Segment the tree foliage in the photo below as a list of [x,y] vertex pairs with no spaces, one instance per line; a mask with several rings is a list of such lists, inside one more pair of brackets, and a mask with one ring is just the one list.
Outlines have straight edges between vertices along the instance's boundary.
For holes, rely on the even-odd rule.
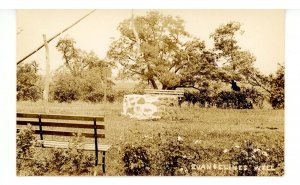
[[271,93],[270,94],[270,100],[269,100],[271,104],[274,109],[280,109],[284,108],[284,89],[285,85],[284,80],[284,67],[283,65],[279,65],[279,67],[277,70],[275,75],[272,75],[272,73],[269,77]]
[[17,66],[17,100],[26,100],[37,101],[41,96],[41,91],[42,93],[40,82],[41,82],[41,78],[39,74],[38,73],[38,67],[37,63],[34,61],[32,62],[27,64],[21,64]]
[[230,22],[217,28],[210,36],[214,42],[214,47],[211,49],[207,48],[204,42],[197,38],[192,37],[185,29],[183,20],[178,17],[166,16],[154,11],[144,16],[140,16],[122,21],[117,29],[121,32],[121,36],[111,44],[108,54],[109,59],[117,64],[121,65],[121,70],[120,75],[124,78],[131,78],[150,83],[155,90],[161,85],[162,89],[173,89],[179,86],[188,87],[193,87],[198,89],[219,86],[219,82],[229,82],[233,80],[265,88],[264,84],[266,76],[262,75],[254,66],[256,59],[254,55],[248,51],[242,49],[238,43],[238,35],[244,33],[241,29],[241,24],[237,22]]
[[87,101],[92,102],[99,102],[103,101],[105,88],[106,86],[107,90],[107,96],[111,92],[113,84],[112,80],[107,80],[106,84],[103,78],[104,78],[102,74],[102,69],[96,68],[91,68],[93,69],[83,71],[80,75],[74,76],[70,73],[68,73],[64,70],[58,70],[55,74],[53,78],[52,91],[53,100],[57,100],[60,102],[69,102],[79,100]]
[[72,38],[71,38],[66,37],[59,40],[56,46],[57,49],[62,53],[64,61],[65,61],[65,65],[69,71],[73,76],[77,76],[82,74],[85,70],[94,68],[96,67],[100,69],[104,69],[104,67],[108,67],[108,64],[99,59],[99,58],[93,51],[87,52],[78,48],[75,47],[76,41]]
[[238,22],[229,22],[228,24],[222,25],[215,30],[216,31],[209,36],[214,40],[214,51],[216,55],[216,61],[220,67],[223,72],[221,81],[228,82],[232,80],[245,82],[248,83],[250,79],[254,77],[254,74],[258,72],[258,70],[254,68],[254,63],[256,59],[254,55],[248,51],[243,50],[238,44],[237,37],[239,34],[241,35],[245,32],[241,30],[241,24]]
[[[153,88],[157,89],[160,83],[163,89],[171,88],[180,84],[182,76],[180,73],[186,65],[196,59],[197,56],[190,56],[191,54],[195,54],[199,55],[205,47],[204,42],[190,36],[185,30],[184,26],[184,22],[180,17],[165,16],[155,11],[153,11],[144,16],[138,16],[131,19],[127,19],[120,23],[118,29],[121,33],[121,37],[112,43],[108,52],[108,57],[113,61],[121,65],[122,67],[120,74],[124,77],[136,79],[150,83]],[[137,31],[138,37],[133,34],[135,29]],[[135,25],[134,29],[131,28]],[[138,38],[139,41],[135,40]]]
[[109,63],[100,59],[96,55],[93,51],[89,52],[76,48],[74,39],[70,38],[61,38],[56,47],[62,54],[65,62],[63,66],[57,70],[54,76],[53,80],[52,91],[53,99],[62,102],[69,102],[73,101],[80,100],[95,102],[99,102],[103,100],[105,88],[109,91],[114,83],[110,80],[106,80],[107,76],[111,73]]

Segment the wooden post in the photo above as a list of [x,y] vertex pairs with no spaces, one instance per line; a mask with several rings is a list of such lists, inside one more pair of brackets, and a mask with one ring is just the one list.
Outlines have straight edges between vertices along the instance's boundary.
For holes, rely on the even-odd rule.
[[[65,29],[55,35],[48,40],[47,43],[51,42],[52,40],[56,38],[60,35],[68,30],[77,24],[91,14],[97,10],[92,10],[92,11],[88,13],[88,14],[81,18],[71,25],[69,26]],[[22,59],[17,62],[17,66],[18,65],[32,55],[38,51],[43,47],[46,45],[43,44],[40,46],[32,52],[26,56],[22,58]]]
[[45,47],[46,61],[45,79],[45,81],[43,95],[43,99],[44,109],[46,113],[49,113],[48,106],[49,89],[50,73],[50,64],[49,51],[48,42],[45,34],[43,34],[44,43]]
[[109,67],[105,66],[104,69],[104,100],[103,98],[104,106],[104,113],[105,111],[107,99],[107,68]]

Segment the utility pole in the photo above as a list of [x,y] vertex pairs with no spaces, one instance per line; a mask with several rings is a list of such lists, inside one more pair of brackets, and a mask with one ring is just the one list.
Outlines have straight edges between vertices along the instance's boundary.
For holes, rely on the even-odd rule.
[[105,111],[105,107],[107,102],[107,74],[108,66],[105,66],[104,69],[104,109]]
[[45,48],[46,62],[46,67],[44,87],[43,95],[43,99],[44,109],[46,113],[49,113],[48,104],[49,90],[50,74],[50,64],[49,51],[48,42],[45,34],[43,34],[44,44]]
[[[47,39],[48,44],[50,42],[57,37],[71,28],[87,17],[91,14],[97,10],[93,10],[75,22],[71,25],[66,28],[60,32],[51,37],[48,41]],[[41,46],[40,46],[32,52],[27,55],[17,62],[17,66],[19,64],[35,53],[45,46],[43,43]]]

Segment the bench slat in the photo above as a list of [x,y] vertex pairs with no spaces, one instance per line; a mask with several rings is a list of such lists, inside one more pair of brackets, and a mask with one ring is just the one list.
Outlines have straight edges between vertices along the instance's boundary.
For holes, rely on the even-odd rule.
[[153,91],[160,92],[158,91],[167,92],[183,92],[183,90],[168,90],[154,89],[145,89],[145,91]]
[[[74,135],[78,133],[76,132],[60,131],[55,131],[43,130],[43,135],[49,135],[64,136],[76,136]],[[94,138],[94,134],[92,133],[81,133],[82,136],[89,138]],[[97,134],[97,138],[105,138],[105,134]],[[34,134],[40,134],[40,131],[38,130],[34,130]],[[19,130],[21,129],[17,129],[17,132],[21,131]]]
[[104,121],[104,117],[95,117],[78,116],[62,115],[41,115],[42,120],[43,118],[46,119],[58,119],[73,120],[78,120],[89,121],[93,121],[94,119],[95,118],[96,118],[96,121]]
[[17,117],[28,118],[39,118],[39,114],[27,113],[17,113]]
[[177,95],[182,96],[184,95],[184,91],[180,90],[163,90],[149,89],[145,89],[145,93],[148,94],[156,94],[171,95]]
[[[95,144],[84,144],[84,147],[83,145],[84,150],[90,150],[94,151],[95,149]],[[102,145],[98,144],[98,150],[101,151],[108,151],[108,150],[110,147],[110,145]]]
[[147,92],[146,90],[146,93],[159,94],[183,94],[185,93],[177,92]]
[[[55,147],[60,148],[68,148],[70,143],[69,142],[53,141],[48,141],[50,140],[45,141],[39,140],[39,142],[43,143],[43,146],[46,147],[51,147],[51,148]],[[81,147],[85,150],[88,150],[95,151],[95,144],[91,143],[86,143]],[[98,144],[98,150],[101,151],[108,151],[108,150],[110,147],[110,145],[106,145]]]
[[70,115],[66,115],[54,114],[50,115],[46,114],[28,113],[17,113],[17,117],[30,118],[39,118],[39,114],[40,115],[42,119],[57,119],[74,120],[91,121],[93,121],[95,117],[96,120],[97,121],[104,121],[104,116],[100,116],[94,117],[90,116]]
[[[42,120],[42,126],[63,127],[67,127],[71,128],[69,127],[76,128],[89,128],[93,129],[94,127],[94,125],[92,124],[87,124],[71,123],[66,123],[50,122],[43,122]],[[20,121],[17,121],[17,125],[27,125],[29,123],[34,126],[39,126],[39,122],[37,121],[29,121],[24,120]],[[105,129],[105,125],[96,125],[96,128],[99,129]]]
[[176,93],[162,92],[148,92],[148,94],[159,94],[172,95],[180,95],[185,93]]
[[[60,131],[59,131],[43,131],[43,135],[49,135],[64,136],[74,136],[77,132]],[[82,136],[89,138],[94,138],[94,134],[92,133],[81,133]],[[97,137],[100,138],[105,138],[105,134],[97,134]],[[35,130],[35,134],[39,134],[40,132],[39,130]]]

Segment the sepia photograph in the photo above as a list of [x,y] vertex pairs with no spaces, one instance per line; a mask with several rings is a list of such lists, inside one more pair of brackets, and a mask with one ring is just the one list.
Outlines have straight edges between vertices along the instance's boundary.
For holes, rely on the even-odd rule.
[[16,11],[16,124],[16,176],[199,176],[285,176],[285,171],[285,50],[285,10],[239,9],[115,9],[73,10],[30,9]]

